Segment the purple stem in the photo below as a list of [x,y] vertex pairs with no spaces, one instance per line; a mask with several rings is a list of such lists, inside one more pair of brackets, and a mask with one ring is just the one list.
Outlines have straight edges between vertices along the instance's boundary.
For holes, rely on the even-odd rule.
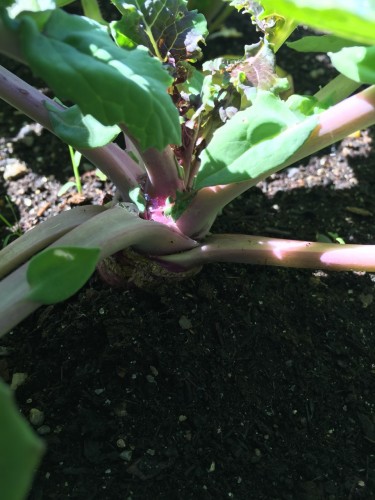
[[[151,221],[144,220],[129,213],[126,209],[116,206],[88,220],[53,243],[50,247],[63,246],[71,246],[100,248],[102,259],[130,246],[142,253],[156,255],[174,253],[192,248],[197,245],[195,241],[176,232],[164,225]],[[8,331],[42,304],[27,299],[30,289],[26,278],[28,263],[27,262],[0,282],[0,336]]]
[[359,93],[348,98],[323,112],[319,116],[319,123],[305,144],[293,155],[287,161],[256,178],[248,181],[234,184],[214,186],[201,189],[197,194],[188,208],[177,221],[176,224],[183,233],[189,236],[200,239],[207,234],[218,214],[222,208],[248,189],[273,173],[278,171],[344,138],[359,129],[367,128],[375,123],[375,86],[371,86]]
[[158,257],[157,262],[168,264],[168,268],[172,270],[185,270],[208,263],[217,262],[230,262],[263,265],[297,268],[306,268],[343,271],[358,271],[375,272],[375,245],[358,245],[350,244],[346,245],[279,239],[256,236],[222,234],[207,236],[200,246],[184,252],[173,255]]
[[4,248],[0,253],[0,279],[1,279],[29,259],[34,255],[48,246],[68,232],[91,218],[108,209],[106,206],[82,206],[66,211],[39,224]]
[[163,151],[159,151],[153,148],[147,150],[141,154],[144,161],[148,176],[145,187],[145,193],[152,198],[166,198],[170,196],[175,197],[176,191],[182,191],[184,188],[184,182],[179,176],[178,165],[173,151],[171,147],[167,146]]
[[151,148],[142,152],[136,139],[129,135],[127,128],[123,123],[119,125],[124,134],[126,144],[130,146],[129,150],[133,152],[136,156],[141,158],[147,173],[146,179],[146,183],[144,187],[144,191],[150,198],[166,198],[170,196],[174,197],[177,191],[182,191],[184,187],[183,181],[179,176],[178,165],[172,148],[168,145],[164,150],[160,151],[155,148]]
[[[61,106],[46,96],[0,65],[0,97],[11,105],[31,118],[53,133],[54,133],[45,104],[46,102],[60,110]],[[116,144],[112,143],[103,147],[91,149],[81,149],[79,150],[87,159],[108,176],[125,197],[129,190],[138,186],[144,172],[132,158]]]

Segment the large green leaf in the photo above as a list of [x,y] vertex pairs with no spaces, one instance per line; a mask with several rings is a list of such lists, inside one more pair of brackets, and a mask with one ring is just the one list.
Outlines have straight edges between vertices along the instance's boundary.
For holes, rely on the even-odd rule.
[[112,26],[119,44],[128,47],[133,47],[141,44],[147,46],[153,54],[165,61],[169,52],[176,62],[183,60],[197,59],[201,54],[199,43],[204,41],[204,38],[207,34],[207,27],[205,17],[196,11],[188,11],[186,0],[112,0],[123,16],[121,20],[113,23]]
[[26,14],[22,16],[19,29],[23,53],[31,68],[46,81],[59,98],[68,99],[79,106],[83,113],[92,115],[104,125],[125,124],[130,134],[138,140],[142,149],[153,147],[162,150],[168,143],[179,144],[181,136],[178,113],[166,91],[173,81],[159,61],[149,56],[147,49],[143,47],[127,50],[117,47],[103,26],[96,22],[83,17],[68,14],[59,10],[52,12],[40,33],[34,20]]
[[287,42],[287,46],[297,51],[302,52],[336,52],[346,47],[358,45],[356,42],[342,38],[332,35],[321,35],[319,36],[307,36],[293,42]]
[[100,249],[96,248],[64,247],[54,247],[43,251],[31,259],[27,271],[27,280],[30,286],[29,299],[46,304],[51,304],[65,300],[78,291],[87,281],[94,271],[99,259]]
[[260,4],[265,9],[258,18],[263,19],[276,14],[284,17],[288,19],[293,19],[302,24],[308,25],[320,30],[330,32],[344,38],[346,38],[370,45],[375,43],[375,4],[374,0],[268,0],[257,0],[257,2],[252,2],[248,0],[235,0],[231,3],[236,6],[252,4]]
[[335,53],[329,53],[330,58],[334,67],[348,78],[361,83],[370,84],[375,84],[375,47],[364,47],[359,46],[353,47],[345,48]]
[[251,107],[237,113],[223,126],[216,131],[207,147],[200,155],[201,163],[195,186],[198,190],[203,187],[245,181],[266,175],[293,155],[305,142],[317,124],[317,118],[313,116],[301,119],[301,110],[295,113],[289,109],[288,104],[281,100],[272,93],[258,90],[256,99]]
[[24,500],[27,496],[32,483],[36,468],[40,460],[44,450],[43,442],[33,433],[30,427],[20,413],[15,404],[14,399],[10,390],[5,384],[0,381],[0,494],[0,498],[7,500]]
[[80,109],[77,105],[64,109],[60,110],[54,106],[46,104],[49,114],[50,120],[52,124],[54,133],[61,139],[68,144],[77,149],[84,148],[94,148],[103,146],[114,140],[121,130],[117,125],[109,126],[104,126],[91,115],[83,115]]

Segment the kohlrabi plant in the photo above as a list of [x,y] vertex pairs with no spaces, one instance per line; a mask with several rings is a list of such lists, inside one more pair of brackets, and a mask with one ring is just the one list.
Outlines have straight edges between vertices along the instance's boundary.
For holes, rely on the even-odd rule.
[[[259,42],[244,48],[244,57],[234,60],[221,58],[205,62],[201,70],[194,63],[201,57],[207,31],[206,19],[196,10],[188,10],[187,0],[112,0],[119,13],[117,20],[107,23],[98,13],[95,3],[85,2],[85,13],[91,17],[69,14],[61,8],[66,0],[45,0],[39,2],[0,0],[0,53],[27,65],[44,81],[57,97],[51,100],[4,67],[0,67],[0,97],[48,129],[84,156],[112,180],[117,188],[117,199],[103,206],[77,207],[39,225],[3,249],[0,254],[0,334],[4,334],[39,306],[65,300],[79,290],[96,269],[111,284],[186,277],[198,271],[204,263],[223,261],[332,270],[375,271],[375,247],[277,239],[246,235],[210,234],[211,225],[224,206],[269,175],[375,122],[375,5],[371,2],[357,2],[290,0],[234,1],[224,4],[248,14],[259,33]],[[313,96],[290,95],[284,99],[290,82],[276,73],[275,53],[299,23],[308,24],[328,34],[304,38],[289,44],[291,50],[327,52],[339,75]],[[113,140],[121,133],[125,136],[126,149],[121,149]]]
[[[0,336],[7,332],[39,306],[65,300],[80,289],[96,269],[109,284],[142,283],[149,280],[183,278],[198,272],[203,264],[220,261],[332,270],[375,271],[375,246],[302,241],[229,234],[210,234],[211,225],[224,206],[267,176],[375,122],[375,5],[374,1],[307,0],[242,0],[201,2],[208,15],[227,14],[230,7],[248,14],[259,33],[259,42],[245,47],[243,57],[235,60],[217,59],[205,62],[200,70],[194,63],[201,57],[207,31],[206,18],[196,10],[188,10],[188,0],[112,0],[118,11],[117,21],[105,22],[95,0],[82,0],[83,16],[70,14],[62,9],[70,0],[0,0],[0,54],[29,66],[36,75],[43,79],[57,98],[53,101],[6,69],[0,66],[0,97],[48,129],[108,176],[117,188],[117,197],[107,205],[78,207],[45,221],[4,248],[0,253]],[[25,497],[42,448],[13,408],[6,388],[0,388],[0,426],[0,485],[4,498],[17,500]],[[290,50],[326,52],[340,75],[312,96],[288,95],[288,80],[277,76],[275,55],[298,24],[309,25],[326,34],[301,39],[289,44]],[[113,142],[120,133],[125,136],[125,150]]]

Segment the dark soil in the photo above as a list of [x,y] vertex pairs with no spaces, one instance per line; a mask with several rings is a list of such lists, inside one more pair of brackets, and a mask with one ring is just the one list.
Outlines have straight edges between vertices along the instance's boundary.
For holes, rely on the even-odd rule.
[[[1,341],[0,375],[9,383],[15,373],[27,373],[26,381],[16,391],[17,402],[27,419],[33,407],[45,413],[36,430],[46,441],[47,451],[36,477],[30,500],[73,498],[83,500],[215,499],[264,500],[350,500],[375,498],[375,370],[374,291],[375,273],[331,273],[227,264],[208,266],[192,279],[150,293],[136,289],[111,289],[94,276],[83,290],[63,304],[41,308]],[[247,233],[315,240],[320,235],[335,233],[347,242],[375,243],[375,162],[371,131],[365,131],[316,157],[278,173],[227,207],[216,223],[213,232]],[[84,198],[79,198],[71,190],[61,198],[56,193],[72,174],[67,148],[44,131],[21,129],[31,121],[0,103],[0,167],[3,171],[11,161],[24,161],[28,171],[19,178],[3,182],[0,193],[1,213],[13,222],[5,195],[9,196],[22,230],[77,203],[100,203],[106,193],[112,193],[111,185],[98,180],[88,165],[84,180]],[[299,64],[301,78],[295,80],[298,92],[315,89],[324,61],[316,60]]]

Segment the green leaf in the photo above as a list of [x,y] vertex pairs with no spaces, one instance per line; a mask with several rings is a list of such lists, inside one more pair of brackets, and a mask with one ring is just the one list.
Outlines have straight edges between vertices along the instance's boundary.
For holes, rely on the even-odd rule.
[[345,39],[332,35],[322,35],[320,36],[307,36],[293,42],[287,42],[286,44],[288,47],[300,52],[336,52],[346,47],[349,47],[357,45],[357,43],[353,41]]
[[0,8],[6,8],[11,6],[14,2],[14,0],[0,0]]
[[145,212],[146,208],[146,204],[147,204],[143,194],[141,188],[137,187],[129,191],[129,196],[130,200],[134,203],[139,211],[140,212]]
[[281,78],[277,75],[275,57],[273,52],[270,47],[269,43],[264,39],[259,42],[251,45],[246,45],[244,58],[240,61],[232,65],[231,70],[227,69],[230,73],[232,82],[238,87],[241,83],[245,86],[255,87],[256,89],[268,90],[273,92],[284,91],[290,86],[286,78]]
[[68,181],[60,188],[57,194],[58,197],[60,197],[64,195],[71,187],[77,187],[77,186],[76,182],[70,181]]
[[[293,19],[297,21],[301,24],[305,24],[322,31],[330,32],[340,37],[371,45],[375,43],[375,6],[373,0],[264,0],[257,0],[256,4],[261,4],[264,9],[258,19],[264,19],[275,14],[289,19]],[[243,1],[237,1],[238,4],[246,4],[250,3],[255,4],[255,2]]]
[[1,498],[5,500],[24,500],[28,495],[36,468],[42,456],[44,449],[43,443],[34,433],[26,421],[21,415],[14,401],[13,395],[10,390],[4,383],[0,381],[0,486]]
[[178,113],[167,91],[173,80],[156,59],[150,57],[146,48],[140,47],[130,51],[117,47],[108,34],[105,27],[94,21],[57,10],[52,12],[40,33],[34,20],[24,14],[20,19],[20,39],[24,56],[35,73],[42,77],[59,98],[68,99],[78,105],[84,115],[92,115],[105,126],[112,126],[121,123],[125,124],[130,134],[138,140],[142,149],[153,147],[162,150],[168,143],[179,144],[181,139]]
[[334,67],[345,76],[357,82],[368,84],[375,84],[375,46],[371,47],[364,47],[359,46],[355,47],[345,48],[338,52],[328,54]]
[[251,107],[237,113],[223,126],[216,131],[207,147],[200,155],[201,165],[197,176],[195,188],[199,189],[204,187],[245,181],[267,175],[293,155],[305,142],[317,124],[317,118],[313,116],[300,120],[300,109],[297,114],[290,110],[287,104],[270,92],[258,91],[255,101]]
[[64,109],[60,110],[48,103],[45,104],[49,112],[49,117],[55,134],[62,140],[75,148],[94,148],[103,146],[114,140],[121,130],[117,125],[109,126],[102,125],[99,121],[89,114],[84,115],[77,105]]
[[96,248],[64,247],[52,247],[40,253],[31,259],[27,271],[27,280],[31,289],[28,298],[32,300],[46,304],[52,304],[65,300],[77,292],[87,281],[94,271],[99,259],[100,249]]
[[195,190],[188,192],[176,192],[175,199],[167,199],[167,207],[164,213],[167,217],[170,217],[176,222],[186,210],[191,203],[196,194]]
[[203,73],[188,63],[181,63],[185,69],[187,73],[187,78],[183,82],[176,85],[177,89],[181,92],[183,92],[189,95],[198,95],[201,93],[203,85],[204,77]]
[[260,0],[255,1],[249,0],[234,0],[229,4],[239,11],[243,10],[245,13],[250,13],[252,23],[256,25],[257,29],[263,32],[268,42],[273,45],[275,53],[294,30],[298,26],[294,19],[286,16],[282,16],[280,13],[273,10],[266,10],[265,3]]
[[83,11],[85,16],[90,18],[102,24],[103,24],[107,25],[108,23],[102,18],[100,7],[97,0],[81,0],[81,3]]
[[114,4],[123,16],[121,20],[110,24],[116,34],[116,38],[119,44],[126,47],[134,47],[138,45],[146,45],[151,52],[161,60],[166,61],[169,52],[176,62],[183,60],[195,60],[201,56],[200,42],[204,42],[204,38],[207,34],[207,25],[204,16],[196,11],[187,11],[187,0],[113,0]]
[[319,101],[313,96],[302,96],[294,94],[287,99],[286,103],[290,110],[297,116],[302,120],[303,119],[308,116],[314,115],[322,111],[328,107],[328,105]]

